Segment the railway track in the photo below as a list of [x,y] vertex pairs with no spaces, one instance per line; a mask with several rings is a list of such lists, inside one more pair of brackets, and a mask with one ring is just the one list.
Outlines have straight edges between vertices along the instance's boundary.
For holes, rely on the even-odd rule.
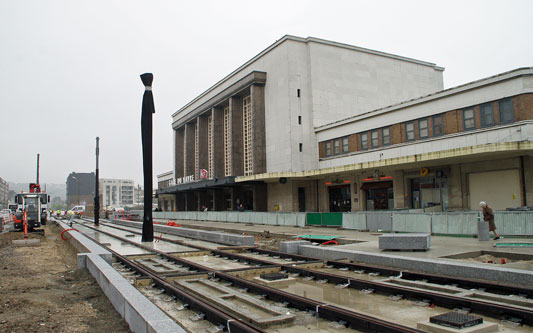
[[[230,269],[215,268],[193,262],[183,257],[157,250],[128,238],[81,223],[84,227],[140,248],[159,259],[187,268],[187,272],[158,273],[136,262],[147,255],[136,256],[132,259],[115,252],[111,251],[119,262],[141,275],[138,280],[148,280],[156,286],[205,315],[206,319],[217,325],[223,326],[232,332],[250,332],[265,331],[263,326],[251,324],[250,318],[244,318],[232,311],[223,310],[218,306],[213,306],[191,288],[187,286],[188,282],[174,282],[187,280],[192,281],[197,278],[225,283],[273,302],[282,303],[288,307],[311,313],[315,316],[356,330],[370,332],[418,332],[417,329],[368,314],[292,293],[254,281],[246,276],[257,275],[261,272],[279,272],[308,281],[318,281],[322,284],[332,284],[340,288],[348,288],[420,303],[427,303],[428,307],[436,306],[448,309],[455,309],[500,320],[507,320],[529,326],[533,326],[533,310],[529,306],[533,293],[532,289],[466,279],[449,278],[416,272],[400,271],[388,268],[338,261],[323,261],[318,259],[255,248],[224,247],[220,249],[209,248],[163,236],[159,240],[192,248],[206,256],[212,256],[228,261],[241,263],[246,267]],[[102,222],[104,227],[122,231],[131,235],[139,235],[139,232],[129,227],[124,227]],[[518,300],[507,297],[510,292],[522,295]],[[353,275],[367,276],[360,279]]]

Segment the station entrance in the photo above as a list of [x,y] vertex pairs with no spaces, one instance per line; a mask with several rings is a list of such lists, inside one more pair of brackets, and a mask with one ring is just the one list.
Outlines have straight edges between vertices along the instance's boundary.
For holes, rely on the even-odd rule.
[[350,186],[348,183],[347,185],[333,186],[328,187],[330,207],[330,212],[351,212],[351,201]]

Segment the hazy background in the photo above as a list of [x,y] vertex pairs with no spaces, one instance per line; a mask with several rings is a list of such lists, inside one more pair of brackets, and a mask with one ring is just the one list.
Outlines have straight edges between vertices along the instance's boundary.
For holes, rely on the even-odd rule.
[[41,153],[40,183],[64,183],[69,172],[92,172],[95,168],[95,137],[100,136],[100,177],[132,179],[142,184],[142,169],[140,119],[143,88],[139,75],[145,72],[154,72],[153,90],[156,112],[154,116],[154,184],[157,174],[172,170],[173,152],[171,114],[285,34],[303,37],[312,36],[432,62],[446,68],[444,75],[445,89],[520,67],[533,66],[532,19],[533,1],[204,1],[99,1],[2,0],[0,6],[0,177],[15,184],[35,181],[36,154]]

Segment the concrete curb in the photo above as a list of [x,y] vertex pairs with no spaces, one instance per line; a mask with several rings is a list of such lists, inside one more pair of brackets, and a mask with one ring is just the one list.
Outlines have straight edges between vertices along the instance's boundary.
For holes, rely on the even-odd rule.
[[[238,235],[221,232],[209,231],[180,227],[177,227],[154,224],[154,231],[166,233],[184,237],[220,243],[225,244],[251,246],[255,245],[255,237],[248,235]],[[111,220],[112,223],[142,229],[142,222],[138,222],[121,220]]]
[[351,261],[375,265],[381,265],[400,269],[417,271],[440,275],[494,281],[514,285],[533,285],[533,272],[525,270],[497,267],[488,267],[484,265],[475,263],[454,262],[446,260],[418,258],[404,257],[402,256],[370,253],[359,251],[320,247],[314,246],[304,245],[299,247],[298,254],[328,260],[347,259]]
[[[97,281],[105,295],[107,296],[114,307],[126,321],[133,332],[147,333],[160,332],[172,332],[185,333],[186,330],[169,317],[134,287],[111,266],[112,258],[112,254],[79,232],[73,231],[67,231],[71,243],[79,252],[84,251],[84,253],[78,253],[78,268],[87,268],[91,274]],[[58,225],[64,230],[69,229],[68,225],[61,221],[57,221]]]

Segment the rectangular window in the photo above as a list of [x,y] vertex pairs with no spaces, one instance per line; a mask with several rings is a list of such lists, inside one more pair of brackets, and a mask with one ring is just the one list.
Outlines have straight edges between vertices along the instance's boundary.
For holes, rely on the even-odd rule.
[[474,109],[465,109],[467,110],[463,110],[463,126],[464,130],[470,130],[475,128],[475,122]]
[[302,152],[303,146],[303,144],[301,143],[299,143],[299,152]]
[[334,139],[333,144],[333,154],[335,155],[339,155],[340,153],[340,139]]
[[298,116],[298,124],[302,125],[301,124],[301,116]]
[[436,115],[432,117],[433,136],[440,136],[444,134],[443,125],[443,116],[441,113],[440,115]]
[[244,158],[243,160],[244,164],[244,176],[253,175],[253,152],[252,131],[252,127],[253,117],[251,105],[251,98],[252,97],[248,96],[243,99],[243,146]]
[[332,147],[331,146],[331,141],[327,141],[326,143],[325,141],[325,156],[327,157],[331,156]]
[[411,141],[415,140],[414,122],[406,122],[405,125],[406,141]]
[[374,148],[379,147],[379,134],[378,130],[374,130],[372,131],[371,132],[371,147]]
[[297,97],[300,97],[300,89],[297,89]]
[[428,125],[428,121],[427,118],[425,119],[420,119],[418,122],[419,138],[427,138],[429,135]]
[[368,133],[361,133],[360,137],[361,141],[361,150],[367,150],[368,148]]
[[506,98],[506,99],[499,101],[499,115],[500,123],[512,123],[514,120],[514,114],[512,101],[510,98]]
[[390,128],[388,127],[386,127],[382,129],[382,144],[383,146],[390,145]]
[[343,155],[344,153],[348,153],[349,151],[349,139],[348,137],[344,137],[343,139],[342,137],[342,151]]
[[[225,172],[225,176],[230,176],[231,174],[231,132],[232,134],[231,125],[231,115],[229,107],[225,107],[224,110],[224,162],[225,166],[224,170]],[[185,163],[185,158],[184,161]]]
[[494,124],[494,119],[493,108],[492,103],[487,103],[480,106],[480,123],[481,127],[486,127],[495,125]]

